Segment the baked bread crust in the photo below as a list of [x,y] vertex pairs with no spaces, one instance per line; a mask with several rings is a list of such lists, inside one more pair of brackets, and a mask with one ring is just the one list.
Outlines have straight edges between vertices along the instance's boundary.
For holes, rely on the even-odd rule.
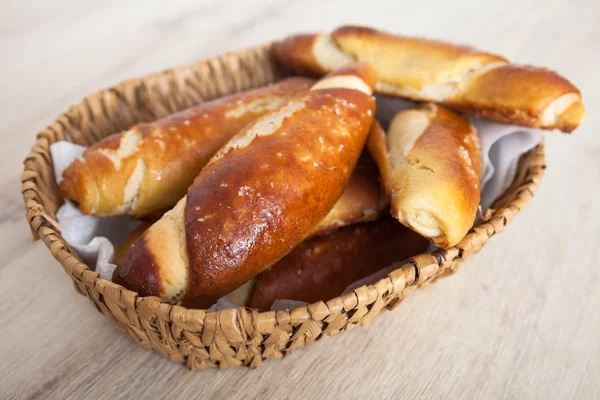
[[294,77],[286,79],[278,83],[214,100],[150,123],[139,124],[126,131],[109,136],[89,148],[65,170],[59,188],[63,197],[73,200],[84,214],[102,215],[130,214],[139,218],[151,216],[171,208],[182,198],[201,169],[227,141],[249,123],[282,105],[294,95],[307,91],[315,83],[312,79]]
[[[348,183],[360,155],[373,121],[375,102],[371,94],[376,78],[373,69],[368,64],[356,63],[334,72],[315,84],[307,94],[295,97],[280,108],[249,125],[227,143],[202,170],[182,200],[139,238],[116,268],[112,280],[144,295],[158,295],[166,302],[180,301],[188,307],[206,307],[276,262],[304,240],[333,207]],[[146,280],[159,282],[158,288],[151,287],[154,291],[143,293],[139,290],[148,287]]]
[[280,63],[296,73],[317,76],[354,61],[370,62],[379,73],[375,92],[422,101],[433,101],[473,115],[525,126],[571,132],[579,126],[585,114],[580,91],[570,82],[555,72],[542,68],[512,64],[503,57],[468,47],[435,40],[398,35],[359,26],[344,26],[328,34],[305,34],[292,36],[277,43],[274,48],[275,54]]
[[481,158],[477,133],[471,123],[464,117],[447,109],[430,103],[417,108],[402,111],[395,116],[390,124],[387,135],[380,128],[370,135],[367,147],[380,169],[381,179],[385,190],[390,200],[391,214],[403,224],[425,236],[441,247],[453,246],[461,240],[473,225],[480,200]]
[[339,295],[351,284],[395,263],[421,253],[427,248],[429,241],[390,218],[364,224],[359,224],[343,228],[325,237],[316,238],[302,243],[286,256],[256,278],[247,307],[269,310],[274,301],[283,299],[302,301],[309,303],[331,299]]

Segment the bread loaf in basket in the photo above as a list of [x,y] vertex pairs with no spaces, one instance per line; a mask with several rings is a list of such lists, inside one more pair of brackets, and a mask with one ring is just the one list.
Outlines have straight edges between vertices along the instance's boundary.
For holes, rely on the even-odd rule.
[[346,295],[285,311],[260,312],[243,308],[211,312],[166,304],[156,297],[140,297],[135,293],[104,279],[82,262],[63,239],[55,215],[63,200],[58,193],[49,148],[52,143],[63,140],[88,146],[108,135],[128,128],[136,123],[152,121],[188,107],[222,96],[274,82],[287,75],[277,64],[270,44],[216,57],[209,60],[128,81],[86,97],[81,103],[73,106],[37,135],[35,143],[24,162],[22,189],[27,219],[35,239],[41,239],[72,280],[78,292],[88,297],[91,303],[115,325],[143,347],[153,349],[174,362],[185,363],[189,369],[238,366],[258,367],[264,359],[282,357],[293,350],[368,322],[382,311],[394,308],[413,289],[456,270],[459,265],[505,227],[531,199],[540,183],[545,167],[543,143],[522,157],[514,183],[494,206],[460,243],[447,249],[414,257],[384,278],[373,284],[360,287]]

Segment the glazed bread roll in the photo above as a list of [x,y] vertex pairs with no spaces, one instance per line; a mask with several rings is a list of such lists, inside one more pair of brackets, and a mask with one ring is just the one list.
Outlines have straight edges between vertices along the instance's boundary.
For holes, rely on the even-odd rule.
[[59,187],[62,196],[77,203],[84,214],[101,215],[130,214],[139,218],[170,209],[183,196],[201,169],[224,144],[250,122],[282,105],[294,95],[307,91],[315,81],[305,78],[289,78],[278,83],[264,87],[217,99],[169,116],[152,123],[139,124],[124,132],[112,135],[90,147],[64,171]]
[[280,63],[297,73],[319,76],[348,63],[358,60],[372,63],[378,73],[377,92],[390,95],[443,103],[449,107],[478,116],[520,125],[570,132],[578,127],[585,114],[580,92],[573,84],[553,71],[542,68],[512,64],[503,57],[468,47],[432,40],[391,34],[364,27],[348,26],[337,29],[331,34],[307,34],[291,36],[275,45],[275,54]]
[[[344,226],[377,220],[382,216],[387,207],[386,196],[381,193],[379,179],[379,173],[376,165],[372,159],[367,153],[363,153],[358,162],[349,183],[336,203],[323,220],[314,228],[308,238],[326,235]],[[123,242],[116,245],[113,262],[118,263],[135,242],[153,223],[148,221],[143,221],[129,234]]]
[[146,296],[159,296],[165,302],[180,302],[187,307],[205,307],[250,279],[283,257],[305,238],[333,207],[349,180],[360,155],[373,120],[375,101],[371,95],[376,79],[373,69],[368,64],[356,63],[336,71],[315,84],[308,93],[294,98],[281,107],[247,126],[221,149],[202,170],[189,189],[188,194],[140,237],[118,265],[113,275],[113,281]]
[[426,250],[429,241],[390,218],[364,224],[360,224],[343,228],[327,236],[305,241],[286,256],[256,278],[248,307],[269,310],[274,301],[282,299],[302,301],[312,303],[321,300],[325,301],[340,295],[351,284],[395,263],[421,253]]
[[466,118],[442,107],[431,104],[427,104],[420,108],[404,110],[396,115],[392,120],[389,127],[387,137],[380,128],[370,136],[367,146],[379,167],[383,185],[390,199],[391,214],[403,224],[430,239],[438,246],[443,247],[453,246],[463,238],[474,223],[480,199],[481,156],[478,137],[474,128]]

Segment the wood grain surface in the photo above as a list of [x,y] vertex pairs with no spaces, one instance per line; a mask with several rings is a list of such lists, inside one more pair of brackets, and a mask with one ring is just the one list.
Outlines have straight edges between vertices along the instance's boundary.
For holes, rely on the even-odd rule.
[[[600,200],[600,47],[600,3],[596,0],[515,0],[489,3],[473,0],[429,2],[322,0],[284,1],[154,1],[3,0],[0,15],[0,116],[2,123],[0,190],[0,398],[244,398],[420,398],[587,399],[600,397]],[[397,309],[375,319],[372,323],[298,351],[283,360],[268,361],[258,370],[239,369],[198,371],[194,373],[134,344],[73,290],[72,283],[41,242],[32,244],[24,217],[19,180],[22,159],[34,141],[34,135],[60,113],[87,94],[120,81],[280,37],[292,32],[329,29],[344,23],[360,23],[396,31],[472,44],[519,62],[551,67],[568,77],[582,89],[588,115],[582,127],[571,136],[551,133],[547,141],[548,170],[541,188],[531,203],[502,234],[496,237],[457,274],[411,296]]]

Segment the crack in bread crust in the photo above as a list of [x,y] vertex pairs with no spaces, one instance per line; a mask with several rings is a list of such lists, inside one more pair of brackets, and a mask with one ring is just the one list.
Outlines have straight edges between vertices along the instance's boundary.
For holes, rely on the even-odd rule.
[[277,131],[285,119],[291,116],[305,105],[305,99],[296,99],[289,102],[280,108],[275,112],[264,117],[255,122],[250,129],[244,131],[235,136],[211,159],[210,163],[214,163],[221,158],[228,152],[233,149],[240,149],[248,146],[256,137],[270,135]]
[[162,284],[160,291],[160,296],[162,300],[170,303],[178,300],[178,298],[187,285],[188,275],[187,273],[189,262],[186,243],[184,219],[184,212],[187,198],[183,197],[173,209],[164,214],[162,218],[150,227],[144,234],[144,245],[146,250],[153,258]]
[[142,140],[142,135],[138,128],[136,127],[125,132],[122,136],[119,143],[119,147],[115,150],[104,148],[98,148],[98,153],[102,154],[112,161],[114,167],[117,172],[121,168],[123,159],[127,158],[134,154],[138,150],[138,146]]
[[63,182],[59,185],[62,196],[79,202],[82,212],[95,215],[116,215],[126,213],[140,219],[172,207],[184,196],[194,179],[214,154],[233,136],[250,123],[295,96],[306,92],[315,81],[307,78],[292,77],[270,85],[213,100],[149,123],[141,123],[128,130],[107,137],[87,149],[84,153],[81,161],[74,161],[63,173]]
[[467,232],[474,220],[480,198],[479,185],[481,170],[481,156],[476,132],[467,119],[439,106],[429,104],[418,108],[401,111],[393,118],[386,138],[381,130],[375,130],[369,139],[368,148],[379,167],[384,186],[390,199],[392,215],[407,226],[432,240],[436,245],[444,247],[456,244]]
[[[117,276],[126,275],[143,288],[143,277],[131,278],[126,271],[138,267],[143,270],[148,265],[136,265],[136,257],[142,264],[150,262],[155,275],[159,277],[161,298],[170,302],[181,300],[183,306],[206,307],[278,260],[303,240],[335,204],[349,180],[363,147],[373,119],[375,104],[374,98],[358,90],[344,87],[336,87],[310,91],[306,94],[294,98],[277,110],[247,125],[220,154],[214,157],[201,171],[188,191],[188,195],[151,227],[143,236],[143,247],[130,249],[115,271]],[[344,68],[326,79],[347,86],[353,86],[342,76],[357,75],[370,89],[374,84],[374,72],[368,65],[358,64]]]

